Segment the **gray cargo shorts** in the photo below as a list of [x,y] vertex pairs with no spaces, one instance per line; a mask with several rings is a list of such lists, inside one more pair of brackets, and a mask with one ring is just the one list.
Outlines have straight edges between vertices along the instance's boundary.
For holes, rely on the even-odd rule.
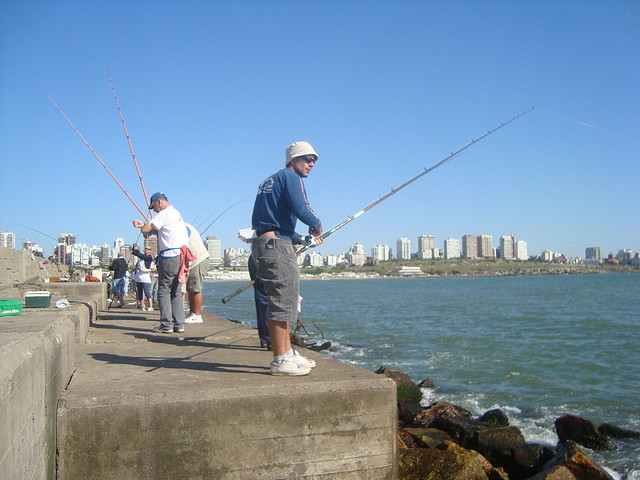
[[269,298],[268,319],[281,322],[296,322],[298,313],[300,273],[296,253],[290,241],[276,238],[259,238],[253,241],[252,250],[252,255],[257,268],[257,276],[263,283],[266,294]]

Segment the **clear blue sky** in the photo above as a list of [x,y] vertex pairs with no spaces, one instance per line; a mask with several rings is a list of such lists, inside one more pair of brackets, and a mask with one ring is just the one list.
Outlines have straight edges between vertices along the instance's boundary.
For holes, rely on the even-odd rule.
[[284,165],[284,147],[294,140],[312,142],[321,158],[306,183],[312,205],[327,230],[479,135],[535,105],[536,109],[403,190],[328,238],[319,253],[342,253],[353,243],[390,245],[395,253],[396,238],[409,237],[415,252],[418,235],[435,235],[441,249],[446,238],[472,234],[507,235],[527,241],[530,255],[546,249],[583,257],[585,247],[600,246],[605,254],[625,248],[640,249],[640,162],[640,3],[636,1],[491,1],[485,2],[427,1],[133,1],[89,2],[4,0],[0,5],[0,230],[14,230],[18,244],[26,239],[37,242],[50,254],[55,242],[20,223],[54,237],[63,232],[75,233],[79,242],[98,245],[122,237],[131,244],[139,234],[130,221],[141,216],[46,97],[52,96],[142,209],[143,196],[108,81],[111,74],[148,193],[162,190],[190,223],[197,226],[239,201],[206,232],[222,239],[223,248],[247,246],[236,239],[237,229],[248,227],[257,184]]

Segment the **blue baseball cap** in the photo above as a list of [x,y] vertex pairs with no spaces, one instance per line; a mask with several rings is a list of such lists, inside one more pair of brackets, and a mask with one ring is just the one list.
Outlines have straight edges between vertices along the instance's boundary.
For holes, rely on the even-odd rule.
[[159,199],[164,199],[166,200],[167,198],[165,194],[161,192],[157,192],[153,194],[150,200],[149,209],[153,209],[152,204]]

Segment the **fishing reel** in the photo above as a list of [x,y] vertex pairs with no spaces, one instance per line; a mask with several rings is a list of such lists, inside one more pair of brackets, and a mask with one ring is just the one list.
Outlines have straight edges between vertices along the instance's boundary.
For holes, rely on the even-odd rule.
[[306,235],[308,236],[305,236],[303,241],[303,245],[310,248],[316,247],[317,245],[315,238],[311,235]]

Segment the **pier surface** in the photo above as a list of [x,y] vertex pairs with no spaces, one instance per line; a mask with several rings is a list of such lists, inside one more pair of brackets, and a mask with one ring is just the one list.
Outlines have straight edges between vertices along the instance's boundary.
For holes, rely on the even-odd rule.
[[319,353],[302,350],[303,354],[315,360],[318,366],[307,377],[271,377],[268,366],[273,354],[259,347],[257,330],[205,312],[203,323],[187,325],[184,334],[156,334],[150,329],[159,323],[159,312],[147,312],[127,307],[102,311],[88,333],[86,343],[75,345],[76,370],[58,405],[58,476],[59,480],[92,479],[247,479],[270,478],[390,479],[395,477],[395,439],[396,425],[395,384],[390,380]]

